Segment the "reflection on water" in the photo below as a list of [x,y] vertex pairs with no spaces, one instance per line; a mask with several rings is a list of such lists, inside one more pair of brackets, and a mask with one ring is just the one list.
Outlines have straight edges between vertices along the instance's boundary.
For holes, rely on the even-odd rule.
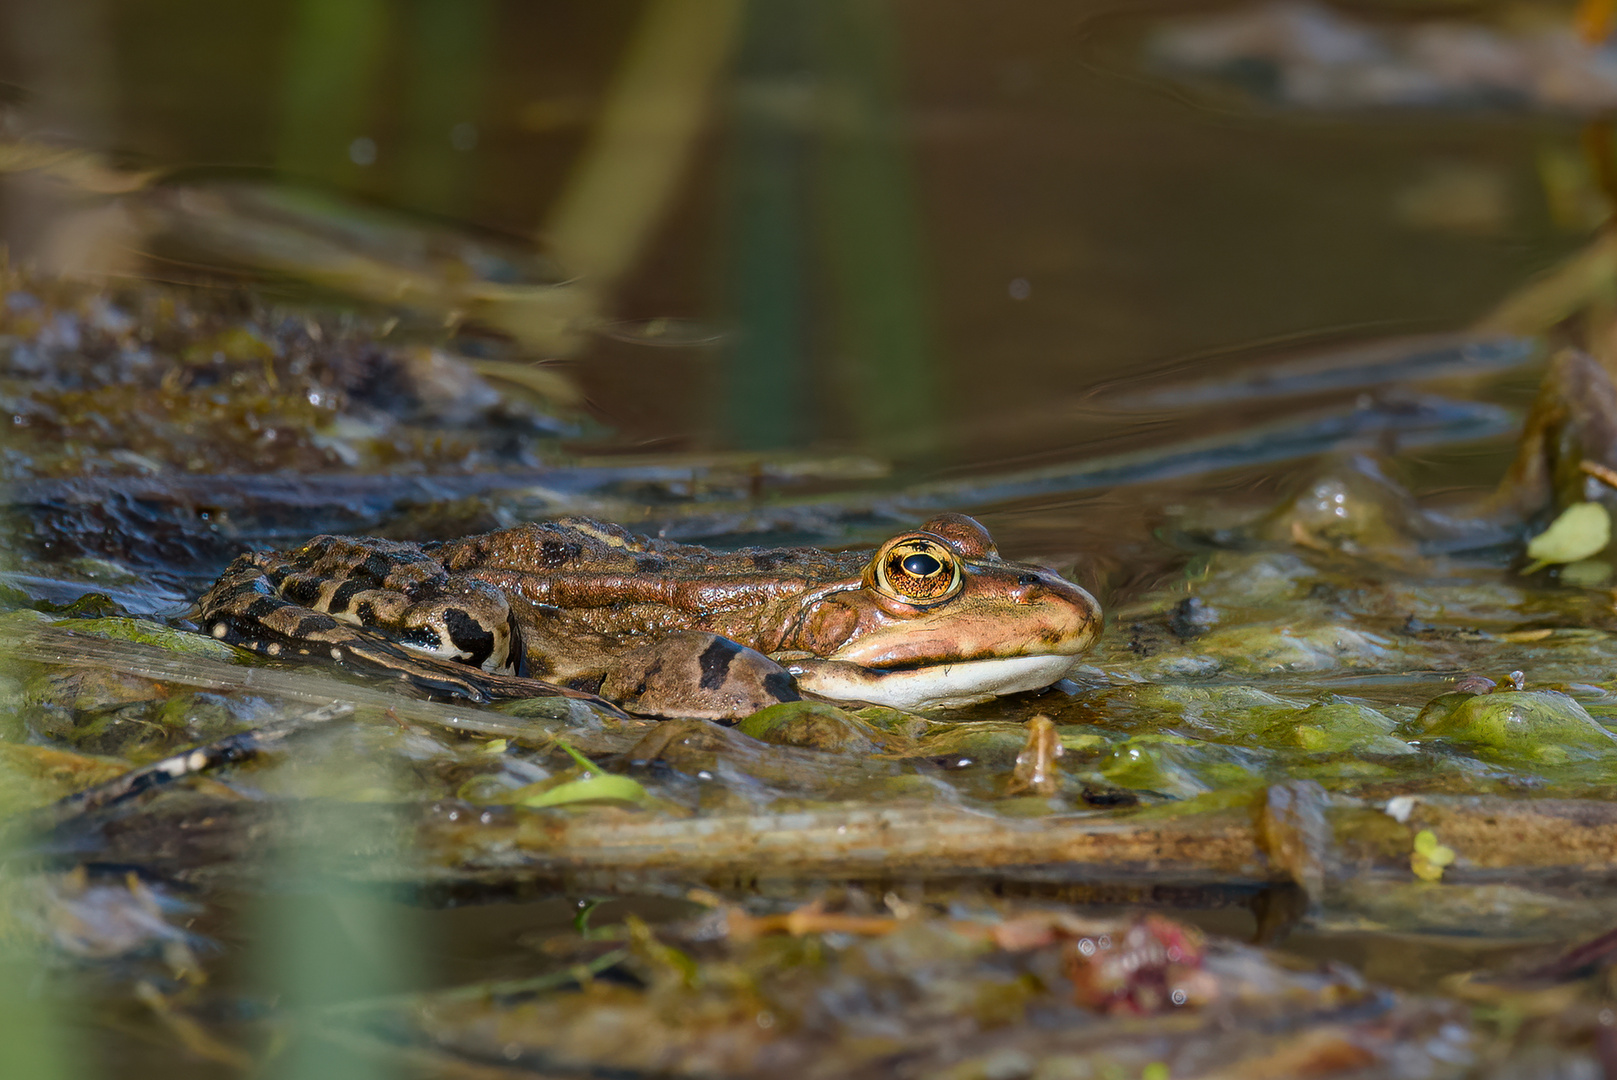
[[[607,121],[641,55],[638,6],[602,4],[563,17],[547,10],[495,12],[486,5],[307,3],[224,13],[151,3],[138,20],[83,4],[81,20],[116,57],[117,87],[57,97],[53,56],[75,52],[83,30],[19,10],[17,55],[3,77],[40,92],[28,116],[51,120],[43,132],[129,152],[156,164],[274,166],[293,176],[521,234],[599,235],[633,221],[624,269],[579,267],[604,319],[688,318],[728,331],[729,346],[654,353],[612,340],[590,340],[579,361],[590,398],[628,445],[902,447],[921,469],[1083,446],[1081,415],[1064,431],[1024,432],[1019,417],[1121,375],[1138,376],[1196,354],[1206,376],[1238,363],[1241,342],[1457,327],[1577,240],[1547,217],[1540,161],[1577,159],[1576,135],[1555,120],[1456,114],[1258,123],[1190,107],[1139,77],[1136,22],[1091,20],[1064,4],[986,23],[977,5],[757,5],[736,9],[736,26],[701,29],[713,41],[676,72],[712,89],[681,149],[619,166],[636,181],[592,209],[575,195],[593,124]],[[1436,167],[1485,170],[1505,193],[1501,218],[1485,233],[1424,234],[1399,215],[1405,190]],[[37,249],[54,195],[21,178],[8,185],[14,251]]]

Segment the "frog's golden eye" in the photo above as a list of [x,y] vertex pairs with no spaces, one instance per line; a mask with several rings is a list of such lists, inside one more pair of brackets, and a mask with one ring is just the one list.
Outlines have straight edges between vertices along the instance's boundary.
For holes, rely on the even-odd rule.
[[876,585],[882,592],[909,603],[930,604],[946,599],[958,591],[962,580],[960,564],[956,555],[938,541],[924,537],[909,537],[894,541],[875,559]]

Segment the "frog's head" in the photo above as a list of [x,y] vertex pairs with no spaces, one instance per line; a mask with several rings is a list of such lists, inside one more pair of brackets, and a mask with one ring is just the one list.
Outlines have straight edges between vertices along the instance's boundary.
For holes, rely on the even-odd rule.
[[793,672],[801,689],[832,699],[869,701],[904,708],[948,707],[1046,686],[1063,676],[1100,633],[1100,608],[1091,595],[1047,569],[1003,560],[984,526],[962,514],[942,514],[880,546],[858,579],[815,590],[775,656]]

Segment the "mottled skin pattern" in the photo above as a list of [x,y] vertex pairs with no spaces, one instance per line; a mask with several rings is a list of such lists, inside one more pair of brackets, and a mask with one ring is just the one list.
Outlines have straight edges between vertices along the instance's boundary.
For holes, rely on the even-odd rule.
[[[914,683],[933,668],[1008,657],[1071,657],[1084,650],[1098,633],[1099,611],[1090,596],[1046,569],[1001,561],[986,531],[970,517],[944,514],[868,553],[831,553],[811,548],[752,549],[729,553],[633,535],[619,527],[582,519],[530,524],[445,543],[418,545],[366,538],[318,537],[293,552],[243,555],[199,601],[199,621],[214,636],[271,655],[328,656],[347,665],[399,675],[420,692],[473,699],[532,695],[538,679],[603,696],[645,715],[732,718],[798,695],[799,688],[831,696],[884,700],[883,686]],[[1009,690],[990,689],[973,697],[944,694],[939,701],[972,700]],[[928,700],[912,690],[904,703]]]

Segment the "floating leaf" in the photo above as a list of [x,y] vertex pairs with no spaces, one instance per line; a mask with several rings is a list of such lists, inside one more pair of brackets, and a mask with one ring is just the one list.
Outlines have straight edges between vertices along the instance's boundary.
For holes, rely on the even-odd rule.
[[537,808],[582,802],[611,801],[637,803],[649,802],[651,797],[641,784],[631,778],[606,772],[588,758],[564,741],[558,739],[556,745],[573,758],[585,772],[581,777],[515,800],[518,805]]
[[639,803],[647,801],[650,797],[641,784],[631,778],[612,774],[598,774],[567,782],[519,800],[519,805],[537,808],[581,802],[612,801]]
[[1533,538],[1527,546],[1527,554],[1533,561],[1523,572],[1532,573],[1548,565],[1572,563],[1589,557],[1606,548],[1611,538],[1611,523],[1608,511],[1601,503],[1585,502],[1570,506],[1543,532]]

